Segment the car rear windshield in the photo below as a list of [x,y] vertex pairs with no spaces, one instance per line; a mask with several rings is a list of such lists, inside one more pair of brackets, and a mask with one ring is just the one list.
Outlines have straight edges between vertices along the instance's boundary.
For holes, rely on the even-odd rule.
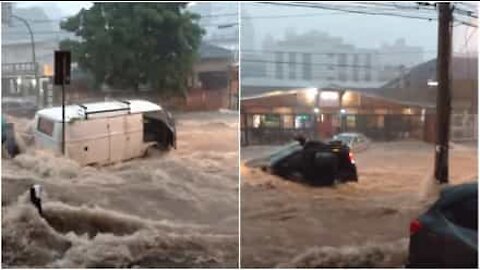
[[277,162],[279,160],[287,156],[300,149],[302,149],[302,147],[298,142],[294,142],[284,146],[278,150],[273,153],[269,155],[269,159],[271,163]]
[[455,224],[465,228],[471,229],[477,231],[478,229],[478,197],[472,196],[460,201],[456,201],[446,206],[442,209],[445,216],[448,220]]

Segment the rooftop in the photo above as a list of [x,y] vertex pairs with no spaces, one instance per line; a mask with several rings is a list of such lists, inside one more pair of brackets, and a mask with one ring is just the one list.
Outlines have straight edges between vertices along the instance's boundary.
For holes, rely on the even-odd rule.
[[[65,106],[65,118],[67,123],[75,119],[84,119],[86,114],[96,112],[103,112],[93,115],[89,115],[89,118],[98,118],[109,117],[117,115],[122,115],[128,113],[128,109],[130,106],[130,113],[139,113],[162,110],[162,107],[154,103],[143,100],[128,100],[124,101],[115,101],[99,102],[80,104],[69,105]],[[38,116],[44,117],[57,122],[62,122],[62,107],[59,106],[40,110],[37,113]]]

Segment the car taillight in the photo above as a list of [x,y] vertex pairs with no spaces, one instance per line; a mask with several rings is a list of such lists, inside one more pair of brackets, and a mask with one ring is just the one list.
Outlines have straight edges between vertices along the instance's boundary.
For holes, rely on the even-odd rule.
[[352,152],[349,152],[349,159],[351,163],[351,164],[355,164],[355,161],[354,156]]
[[413,235],[422,229],[423,226],[422,225],[420,221],[416,219],[414,220],[410,223],[410,235]]

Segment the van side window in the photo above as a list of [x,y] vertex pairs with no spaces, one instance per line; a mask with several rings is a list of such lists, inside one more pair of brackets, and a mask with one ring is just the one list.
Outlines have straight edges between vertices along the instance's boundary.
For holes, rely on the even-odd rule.
[[39,117],[37,129],[42,133],[47,134],[45,135],[51,136],[53,135],[54,123],[53,121],[40,117]]

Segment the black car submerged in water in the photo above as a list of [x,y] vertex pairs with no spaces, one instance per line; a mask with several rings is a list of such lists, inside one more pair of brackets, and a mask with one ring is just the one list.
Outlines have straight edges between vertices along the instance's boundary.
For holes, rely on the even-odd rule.
[[317,186],[329,186],[334,184],[336,180],[340,182],[358,181],[357,171],[354,158],[348,146],[339,141],[333,141],[326,143],[314,140],[310,141],[298,138],[296,142],[289,144],[270,155],[266,165],[262,166],[262,169],[271,173],[285,178],[292,179],[300,178],[312,185]]

